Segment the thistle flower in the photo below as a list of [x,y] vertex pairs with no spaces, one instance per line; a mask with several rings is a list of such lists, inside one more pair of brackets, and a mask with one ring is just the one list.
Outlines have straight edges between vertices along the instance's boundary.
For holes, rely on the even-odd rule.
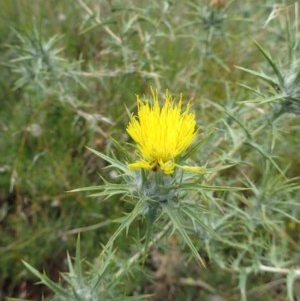
[[132,116],[127,128],[128,133],[137,145],[140,158],[137,162],[127,165],[131,169],[143,169],[156,171],[161,170],[166,174],[172,174],[176,168],[175,160],[182,152],[186,150],[193,141],[196,135],[195,125],[196,127],[195,114],[190,112],[190,106],[187,105],[186,110],[182,113],[182,95],[180,95],[179,101],[175,102],[167,90],[164,97],[164,103],[161,107],[158,100],[158,94],[152,90],[153,105],[146,101],[142,101],[137,95],[137,103],[138,109],[137,116]]

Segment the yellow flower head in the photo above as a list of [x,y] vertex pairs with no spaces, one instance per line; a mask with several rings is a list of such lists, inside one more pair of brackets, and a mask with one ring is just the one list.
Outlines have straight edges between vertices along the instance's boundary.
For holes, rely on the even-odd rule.
[[134,163],[127,165],[132,169],[139,169],[139,168],[156,171],[161,170],[166,174],[173,174],[175,167],[175,158],[185,150],[194,140],[196,133],[195,127],[196,125],[194,113],[190,113],[190,107],[188,104],[185,111],[181,113],[182,101],[182,94],[177,104],[174,101],[167,90],[164,99],[164,104],[161,106],[159,105],[157,92],[152,91],[154,103],[150,104],[147,102],[143,102],[137,95],[137,103],[138,109],[137,116],[132,116],[127,128],[127,132],[136,143],[138,147],[141,159]]

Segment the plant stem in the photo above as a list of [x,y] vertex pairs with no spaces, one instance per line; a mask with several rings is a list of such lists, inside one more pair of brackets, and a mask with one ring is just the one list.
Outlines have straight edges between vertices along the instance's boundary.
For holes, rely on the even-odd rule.
[[[143,255],[146,250],[144,246],[140,251],[134,254],[127,262],[127,263],[126,267],[121,268],[115,275],[115,277],[116,279],[120,277],[136,260],[138,260],[139,257]],[[164,227],[161,232],[160,232],[149,242],[148,247],[148,248],[155,244],[157,241],[161,239],[170,228],[172,224],[173,223],[169,222]]]

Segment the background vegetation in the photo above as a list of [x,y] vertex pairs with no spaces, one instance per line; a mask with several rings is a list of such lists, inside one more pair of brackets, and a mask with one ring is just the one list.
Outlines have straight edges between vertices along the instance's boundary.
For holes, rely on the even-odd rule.
[[[212,185],[248,187],[243,193],[218,193],[214,195],[224,207],[224,219],[217,221],[214,217],[215,207],[211,206],[206,222],[223,236],[223,241],[215,241],[206,233],[199,234],[206,246],[199,245],[199,252],[206,261],[207,269],[197,266],[176,235],[159,239],[152,247],[149,255],[143,266],[132,266],[132,274],[125,278],[122,294],[155,294],[149,300],[245,300],[285,300],[300,296],[296,281],[292,292],[284,285],[295,281],[290,269],[299,265],[299,181],[300,155],[299,94],[298,5],[292,1],[232,1],[218,0],[156,1],[133,0],[123,1],[83,0],[46,1],[2,0],[0,14],[0,47],[1,54],[0,95],[0,299],[11,297],[30,299],[48,298],[52,294],[46,287],[34,285],[36,278],[24,265],[21,260],[25,260],[38,270],[44,270],[54,282],[59,280],[59,273],[68,270],[67,250],[72,257],[75,253],[77,235],[81,233],[81,257],[95,264],[103,246],[115,231],[116,225],[112,221],[131,209],[117,197],[104,202],[102,197],[89,198],[84,194],[66,192],[73,189],[102,183],[99,174],[114,180],[114,172],[102,169],[108,164],[84,148],[87,146],[107,154],[115,150],[111,137],[122,143],[130,141],[125,131],[128,119],[125,107],[133,112],[135,108],[135,94],[148,95],[150,84],[162,94],[167,88],[174,96],[183,93],[185,101],[192,100],[201,136],[215,130],[193,159],[203,165],[234,164],[232,168],[219,172],[206,180]],[[130,237],[122,236],[116,241],[121,258],[114,259],[117,266],[141,250],[139,243],[144,225],[138,223],[130,229]],[[232,203],[231,209],[220,200]]]

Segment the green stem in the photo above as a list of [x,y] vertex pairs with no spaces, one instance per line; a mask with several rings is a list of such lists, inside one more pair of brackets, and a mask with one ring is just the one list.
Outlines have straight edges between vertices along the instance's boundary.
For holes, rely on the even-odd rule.
[[[145,245],[141,250],[133,255],[127,262],[127,263],[126,267],[121,268],[115,275],[115,279],[118,279],[128,268],[144,254],[145,254],[146,249]],[[169,222],[164,227],[161,232],[160,232],[149,242],[148,247],[150,247],[153,245],[163,237],[170,228],[172,224],[173,223]]]

